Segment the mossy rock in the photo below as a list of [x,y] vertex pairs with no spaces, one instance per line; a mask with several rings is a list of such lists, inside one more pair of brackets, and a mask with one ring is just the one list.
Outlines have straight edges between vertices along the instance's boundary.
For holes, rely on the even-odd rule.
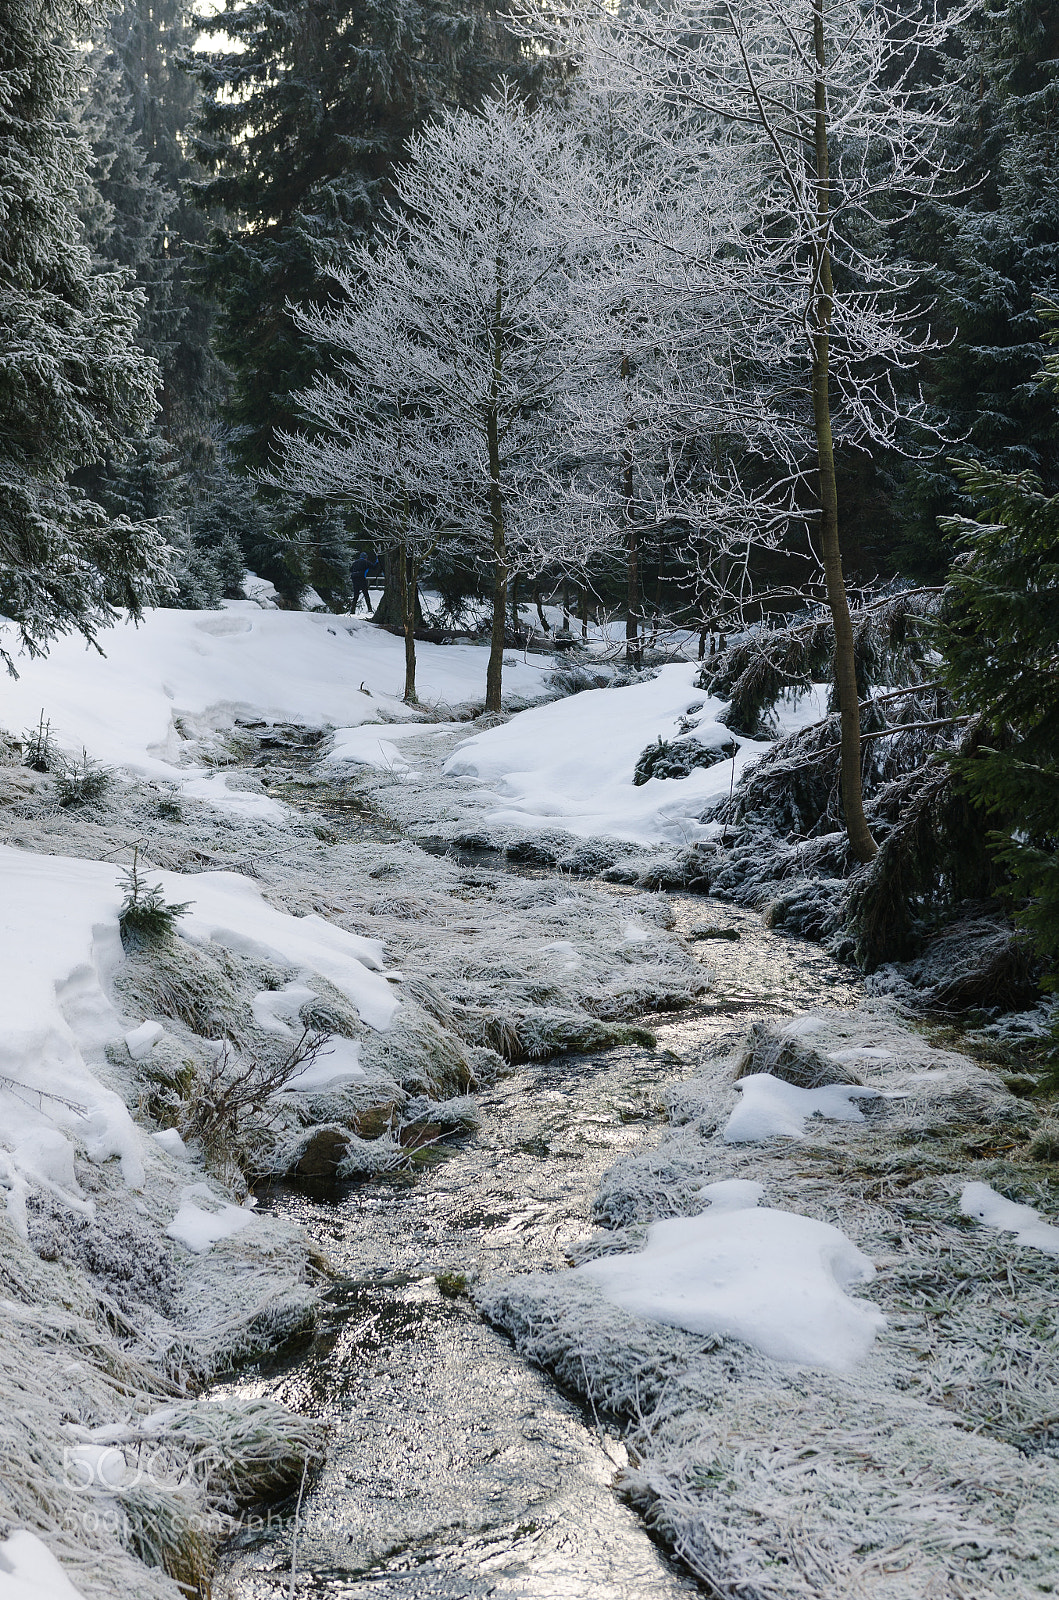
[[298,1147],[287,1169],[287,1176],[298,1180],[317,1181],[334,1179],[342,1162],[349,1153],[351,1146],[350,1133],[346,1130],[334,1127],[314,1129]]

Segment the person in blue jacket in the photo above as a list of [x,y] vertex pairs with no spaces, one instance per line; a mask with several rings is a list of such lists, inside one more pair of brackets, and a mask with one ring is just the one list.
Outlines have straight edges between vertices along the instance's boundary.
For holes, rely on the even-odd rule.
[[369,616],[374,614],[368,588],[367,573],[377,571],[381,563],[377,555],[362,553],[357,556],[352,565],[351,570],[353,593],[352,613],[355,615],[360,595],[363,594]]

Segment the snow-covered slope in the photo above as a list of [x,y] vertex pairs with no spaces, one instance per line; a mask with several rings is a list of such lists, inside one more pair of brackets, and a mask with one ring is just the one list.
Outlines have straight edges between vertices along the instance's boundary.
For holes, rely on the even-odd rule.
[[[0,688],[0,725],[14,734],[37,723],[42,711],[59,746],[148,777],[178,782],[197,799],[220,800],[264,815],[274,803],[252,795],[232,802],[221,777],[204,771],[195,742],[212,730],[230,728],[237,716],[310,725],[356,726],[367,721],[415,715],[401,701],[404,677],[404,642],[367,621],[324,614],[264,610],[249,600],[212,612],[154,609],[139,628],[125,622],[99,636],[102,655],[73,635],[56,641],[45,659],[18,658],[19,677]],[[483,701],[487,652],[484,646],[419,644],[419,694],[425,705]],[[511,658],[504,670],[505,693],[516,705],[539,698],[551,663],[547,658]]]
[[[113,1003],[111,983],[123,957],[117,918],[122,898],[118,869],[109,863],[35,854],[0,844],[0,1187],[7,1190],[7,1213],[25,1238],[27,1187],[47,1190],[75,1214],[93,1214],[74,1176],[75,1152],[82,1149],[93,1163],[118,1158],[126,1186],[139,1190],[145,1182],[145,1130],[136,1126],[123,1099],[105,1083],[105,1046],[120,1044],[133,1019],[122,1019]],[[236,873],[154,874],[169,902],[191,902],[179,925],[182,937],[266,957],[323,977],[350,1000],[369,1027],[386,1029],[398,1002],[384,971],[380,942],[358,937],[315,915],[295,918],[270,906],[253,883]]]
[[[733,760],[695,769],[684,778],[653,778],[635,787],[634,770],[640,753],[659,739],[668,741],[689,731],[705,746],[720,748],[734,737],[719,720],[725,703],[694,687],[699,668],[695,662],[664,666],[653,680],[623,687],[597,689],[525,711],[505,725],[482,733],[462,743],[446,763],[447,774],[479,778],[490,792],[482,795],[486,822],[494,826],[538,825],[545,819],[581,837],[609,835],[647,843],[663,840],[685,844],[711,835],[712,828],[698,819],[708,802],[729,796],[733,782]],[[814,721],[820,714],[815,693],[785,713],[793,726]],[[736,782],[744,766],[769,747],[740,737],[734,762]]]

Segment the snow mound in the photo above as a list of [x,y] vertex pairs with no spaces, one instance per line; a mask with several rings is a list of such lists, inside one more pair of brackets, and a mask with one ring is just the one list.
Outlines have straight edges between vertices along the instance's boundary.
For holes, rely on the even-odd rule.
[[1037,1210],[1028,1205],[1016,1203],[1003,1197],[984,1182],[972,1182],[963,1186],[959,1210],[966,1216],[975,1218],[984,1225],[1015,1234],[1018,1245],[1036,1249],[1051,1255],[1059,1256],[1059,1228],[1044,1221]]
[[[488,786],[486,824],[496,826],[528,826],[547,818],[579,837],[612,836],[639,842],[669,841],[683,843],[709,836],[714,829],[698,820],[707,803],[730,793],[733,777],[733,759],[694,769],[683,778],[653,779],[634,785],[637,760],[646,747],[661,738],[666,741],[694,726],[699,742],[719,748],[733,739],[719,719],[725,703],[695,688],[698,665],[683,663],[663,667],[654,679],[628,686],[594,689],[523,712],[504,725],[479,734],[457,747],[444,766],[448,776],[473,778]],[[736,773],[769,746],[741,738],[734,759]]]
[[207,1184],[199,1183],[190,1186],[183,1191],[178,1212],[167,1230],[168,1235],[196,1254],[203,1253],[220,1240],[231,1236],[243,1229],[255,1220],[251,1209],[221,1201]]
[[698,1217],[664,1219],[651,1225],[643,1251],[603,1257],[573,1270],[597,1283],[610,1301],[635,1315],[700,1334],[739,1339],[774,1360],[845,1370],[866,1358],[886,1318],[874,1305],[848,1296],[844,1290],[874,1277],[874,1264],[838,1229],[817,1219],[756,1205],[760,1186],[747,1181],[737,1188],[724,1182],[714,1190],[716,1203]]
[[[135,1125],[124,1099],[100,1075],[106,1045],[122,1040],[134,1060],[145,1060],[163,1037],[164,1029],[154,1019],[130,1030],[112,1003],[113,981],[124,959],[118,923],[122,895],[118,868],[110,863],[36,854],[0,845],[0,1087],[0,1190],[7,1189],[7,1213],[25,1238],[27,1193],[43,1189],[77,1214],[92,1216],[92,1203],[84,1198],[74,1176],[74,1151],[81,1148],[96,1164],[117,1157],[126,1186],[137,1191],[145,1182],[145,1133]],[[383,970],[382,942],[356,936],[315,915],[296,917],[268,905],[257,886],[236,873],[158,874],[169,902],[194,902],[180,920],[179,934],[191,941],[264,956],[300,970],[319,974],[352,1003],[364,1023],[376,1030],[388,1030],[399,1002]],[[356,1053],[335,1044],[330,1057],[321,1056],[301,1088],[362,1077]]]
[[213,942],[244,954],[264,957],[321,974],[352,1002],[364,1022],[376,1029],[387,1029],[399,1001],[386,978],[397,979],[400,974],[383,972],[383,946],[380,941],[354,935],[314,913],[296,918],[269,905],[256,885],[238,873],[214,872],[193,875],[160,873],[167,900],[192,903],[179,921],[180,934],[195,943]]
[[755,1142],[774,1137],[802,1138],[807,1119],[817,1116],[844,1121],[863,1121],[863,1115],[856,1102],[860,1099],[877,1099],[876,1090],[855,1086],[833,1085],[815,1089],[799,1088],[767,1072],[741,1077],[736,1086],[742,1098],[727,1120],[723,1133],[724,1142],[731,1144]]

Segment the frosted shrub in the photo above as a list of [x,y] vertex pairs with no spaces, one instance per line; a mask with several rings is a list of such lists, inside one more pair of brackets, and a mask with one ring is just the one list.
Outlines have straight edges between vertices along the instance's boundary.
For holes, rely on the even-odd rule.
[[235,1060],[227,1041],[213,1061],[196,1075],[185,1108],[181,1131],[183,1138],[197,1141],[211,1158],[223,1166],[245,1152],[248,1136],[266,1132],[280,1120],[283,1108],[274,1099],[292,1080],[312,1066],[331,1036],[306,1027],[290,1052],[278,1063],[254,1058],[244,1061]]
[[641,754],[636,763],[633,780],[634,786],[641,786],[652,778],[667,779],[687,777],[694,769],[708,767],[735,757],[738,747],[733,739],[719,746],[707,746],[694,736],[668,741],[660,736],[656,744],[648,746]]

